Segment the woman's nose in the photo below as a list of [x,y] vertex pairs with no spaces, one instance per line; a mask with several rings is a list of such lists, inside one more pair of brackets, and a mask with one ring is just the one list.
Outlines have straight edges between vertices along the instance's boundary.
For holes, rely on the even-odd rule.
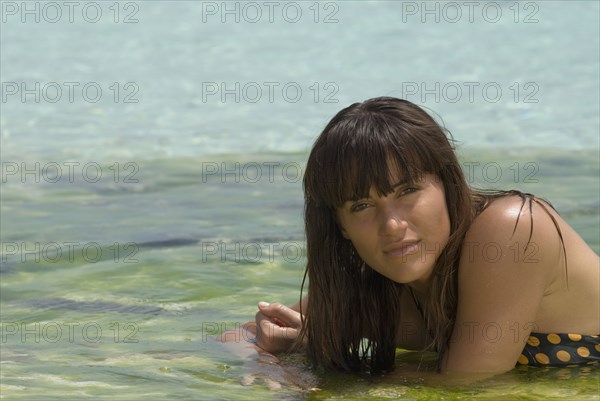
[[394,237],[402,236],[408,227],[408,222],[402,217],[400,213],[396,210],[391,209],[384,212],[382,218],[382,222],[380,230],[380,234],[384,236],[396,236]]

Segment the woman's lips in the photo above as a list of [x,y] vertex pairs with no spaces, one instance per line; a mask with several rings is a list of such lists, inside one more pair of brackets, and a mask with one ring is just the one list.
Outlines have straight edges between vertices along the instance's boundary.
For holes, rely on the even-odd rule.
[[413,241],[409,242],[404,242],[397,245],[393,245],[383,252],[388,256],[402,256],[413,253],[417,251],[420,243],[420,241]]

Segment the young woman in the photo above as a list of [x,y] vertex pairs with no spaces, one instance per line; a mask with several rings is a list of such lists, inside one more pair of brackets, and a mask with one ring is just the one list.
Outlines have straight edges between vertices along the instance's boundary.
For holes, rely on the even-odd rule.
[[530,194],[513,191],[480,191],[469,188],[446,132],[421,107],[397,98],[376,98],[344,108],[329,122],[315,143],[308,160],[304,178],[308,295],[292,307],[261,302],[256,317],[256,345],[271,353],[303,348],[314,365],[348,371],[383,372],[393,370],[396,348],[437,351],[440,372],[501,373],[517,365],[556,366],[590,363],[600,360],[600,265],[599,258],[547,202]]

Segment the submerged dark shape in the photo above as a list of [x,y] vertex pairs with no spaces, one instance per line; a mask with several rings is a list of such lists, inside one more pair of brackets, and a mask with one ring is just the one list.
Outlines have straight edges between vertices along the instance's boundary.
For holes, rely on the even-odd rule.
[[198,244],[200,241],[199,239],[187,238],[175,238],[171,239],[161,240],[142,242],[137,245],[141,248],[163,248],[180,247],[194,245]]
[[63,298],[45,298],[47,299],[32,300],[25,302],[26,306],[35,308],[54,309],[62,309],[89,312],[106,312],[129,313],[141,314],[158,313],[164,311],[160,307],[148,305],[125,305],[113,302],[97,301],[76,301]]

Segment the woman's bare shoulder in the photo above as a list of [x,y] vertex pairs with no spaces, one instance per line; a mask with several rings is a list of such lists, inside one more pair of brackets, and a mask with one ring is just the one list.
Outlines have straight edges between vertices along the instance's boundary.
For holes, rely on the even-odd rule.
[[[517,196],[508,196],[494,199],[474,220],[465,237],[462,250],[458,274],[458,302],[456,319],[446,362],[448,371],[505,371],[514,365],[523,347],[529,332],[535,326],[540,306],[547,288],[559,270],[561,252],[559,248],[560,240],[552,219],[545,209],[546,205],[527,198],[523,199]],[[518,338],[508,335],[514,327],[523,328],[523,335]],[[492,326],[498,335],[491,340],[488,331]]]
[[494,251],[500,252],[502,249],[509,252],[498,256],[499,260],[501,256],[506,261],[509,256],[515,261],[523,263],[534,263],[544,265],[547,271],[548,263],[558,267],[560,260],[564,259],[562,233],[562,229],[566,224],[548,203],[536,198],[530,197],[523,198],[515,194],[495,199],[474,219],[465,237],[465,246],[473,248],[477,246],[488,252],[482,256],[487,259],[494,258]]
[[569,225],[549,203],[542,199],[531,196],[524,198],[514,195],[496,198],[475,218],[466,235],[465,240],[488,245],[488,247],[508,243],[515,251],[519,250],[527,253],[523,256],[529,263],[533,260],[538,261],[546,265],[553,262],[558,267],[565,268],[565,262],[568,258],[574,262],[584,258],[588,261],[592,259],[597,261],[597,256],[574,229]]
[[[505,292],[523,285],[531,296],[537,291],[542,298],[534,320],[537,331],[574,332],[593,334],[598,333],[600,327],[599,312],[600,289],[598,285],[600,278],[600,260],[598,256],[572,227],[545,201],[539,199],[522,201],[517,195],[496,199],[475,220],[466,236],[459,272],[459,285],[464,290],[463,299],[473,301],[468,295],[471,289],[492,283],[496,286],[506,283]],[[524,299],[520,302],[535,302],[534,298]]]

